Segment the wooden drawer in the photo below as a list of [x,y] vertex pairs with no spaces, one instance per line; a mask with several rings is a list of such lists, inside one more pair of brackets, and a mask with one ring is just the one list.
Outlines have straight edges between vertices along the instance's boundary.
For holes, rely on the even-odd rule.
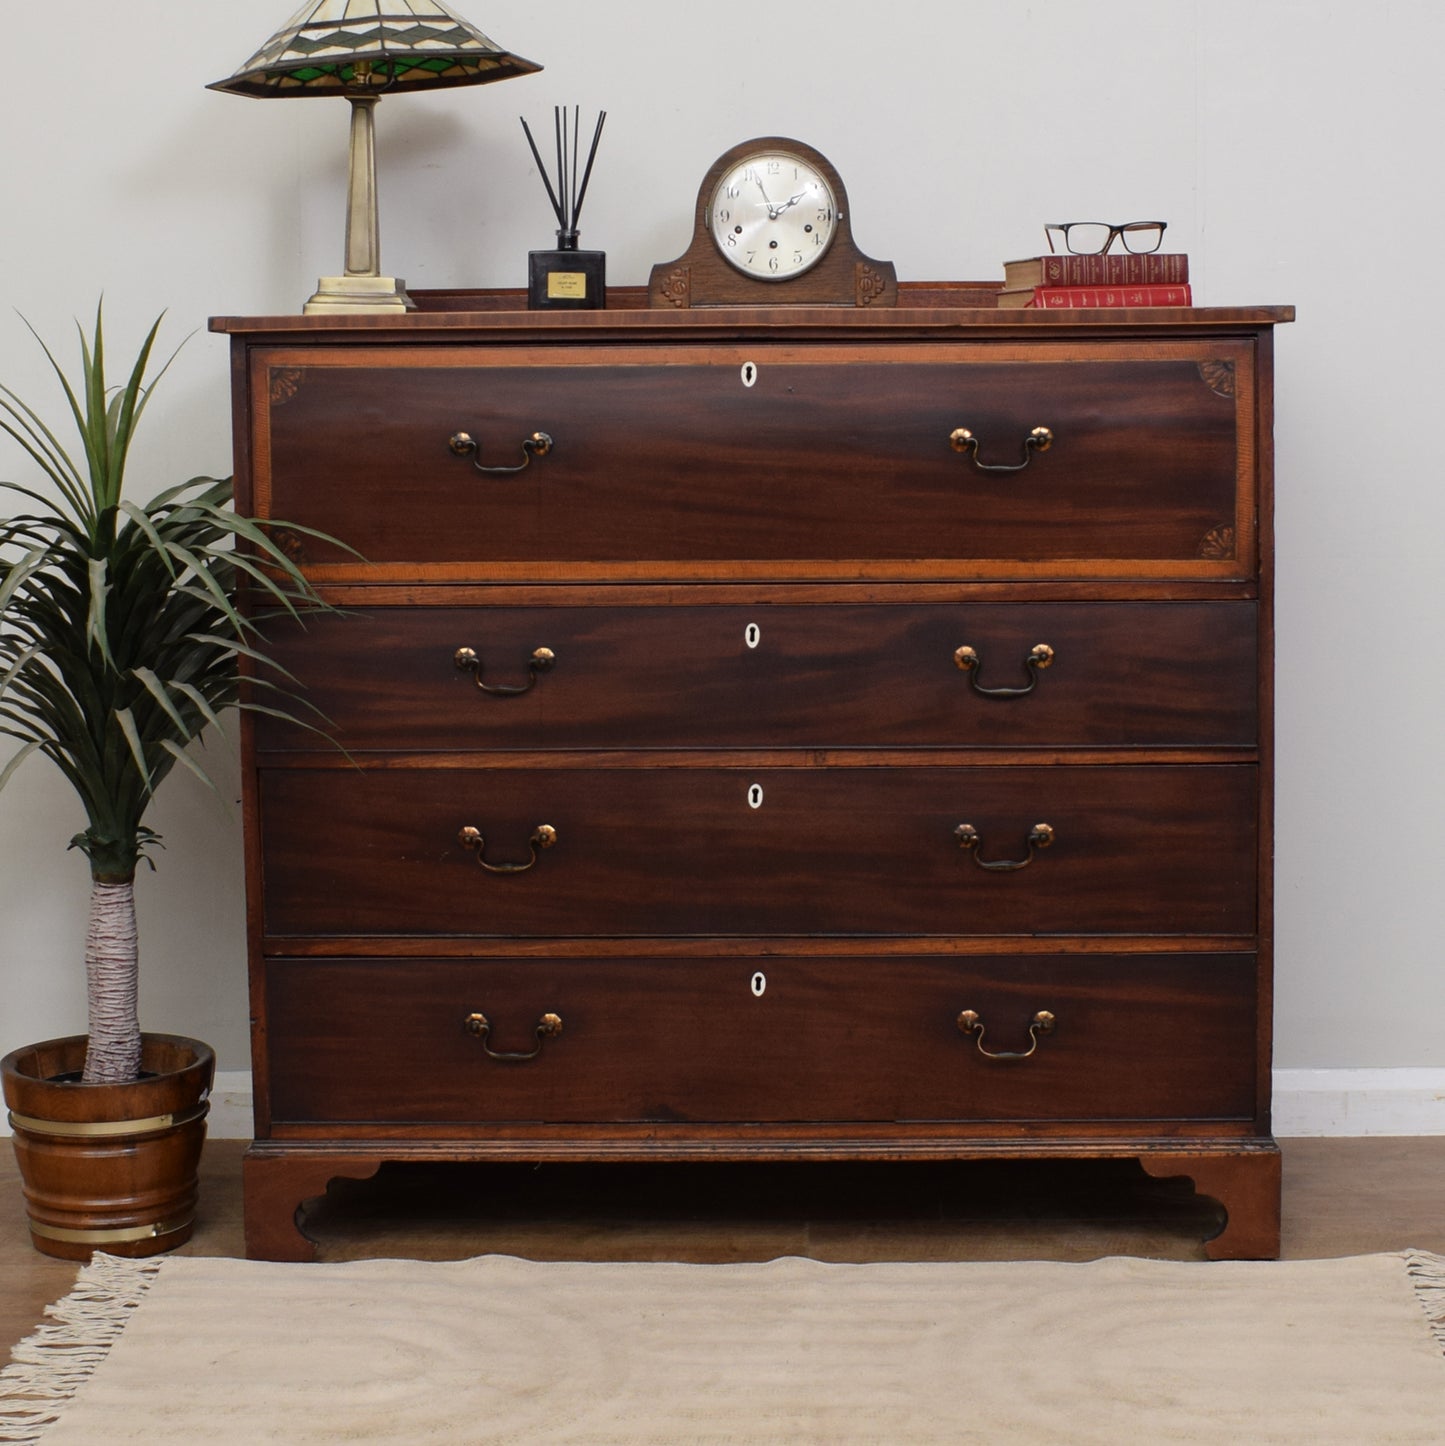
[[[539,562],[554,576],[741,576],[1017,575],[1033,566],[1066,576],[1172,575],[1249,576],[1253,571],[1253,351],[1246,343],[1224,340],[1092,344],[1081,353],[1061,343],[795,346],[431,347],[261,349],[255,354],[254,501],[264,513],[339,535],[366,559],[366,567],[309,538],[297,542],[322,573],[487,578],[534,575]],[[514,469],[526,459],[524,440],[543,432],[553,444],[519,471],[487,476],[449,444],[461,432],[475,439],[485,466]],[[977,454],[956,451],[950,439],[962,427],[978,438]],[[1048,451],[1025,447],[1036,427],[1053,433]]]
[[[1255,1092],[1255,958],[1252,954],[1147,956],[643,961],[271,960],[266,971],[270,1099],[277,1122],[334,1122],[1043,1121],[1248,1119],[1253,1115]],[[988,1059],[956,1023],[965,1009],[981,1017],[983,1049],[1019,1053],[1030,1048],[1029,1023],[1044,1009],[1056,1019],[1029,1059]],[[480,1012],[491,1027],[484,1044],[499,1053],[527,1054],[538,1048],[537,1025],[546,1012],[559,1016],[562,1029],[529,1061],[490,1059],[464,1021]]]
[[[273,623],[274,657],[306,684],[306,698],[334,723],[337,739],[349,750],[413,750],[881,746],[905,747],[1252,746],[1256,740],[1256,604],[1240,602],[1018,604],[475,608],[362,608],[309,621],[305,630]],[[317,736],[263,717],[256,726],[262,750],[315,749]],[[461,647],[474,651],[487,687],[529,691],[489,696],[455,661]],[[1025,662],[1039,643],[1052,650],[1049,667],[1038,671]],[[984,697],[979,690],[1020,689],[1034,682],[1027,696]],[[961,671],[954,654],[972,647],[979,666]],[[531,666],[539,648],[555,657],[543,672]]]
[[[397,768],[332,766],[265,769],[259,782],[266,929],[273,939],[313,936],[575,936],[1155,934],[1252,935],[1256,927],[1256,768],[1246,765],[1197,766]],[[556,829],[556,845],[541,851],[528,842],[542,824]],[[960,824],[974,825],[981,842],[965,852],[954,835]],[[1054,831],[1049,846],[1030,849],[1029,835],[1042,822]],[[459,841],[463,827],[476,828],[486,841],[480,854]],[[487,873],[478,860],[502,866],[536,862],[525,872]],[[988,871],[979,863],[1020,863],[1016,871]]]

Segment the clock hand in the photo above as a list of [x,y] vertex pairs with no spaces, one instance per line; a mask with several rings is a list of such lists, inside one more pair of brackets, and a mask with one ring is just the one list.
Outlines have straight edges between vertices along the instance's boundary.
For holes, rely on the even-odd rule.
[[768,211],[770,220],[777,218],[780,213],[780,208],[775,207],[771,202],[767,196],[760,177],[755,175],[754,179],[758,185],[763,198],[764,203]]
[[800,202],[805,198],[808,192],[804,191],[796,194],[776,209],[773,214],[773,219]]

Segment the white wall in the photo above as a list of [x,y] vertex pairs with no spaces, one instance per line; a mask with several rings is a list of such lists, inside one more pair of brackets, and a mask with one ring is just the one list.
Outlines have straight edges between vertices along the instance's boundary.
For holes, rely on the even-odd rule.
[[[1278,1063],[1294,1069],[1445,1065],[1441,709],[1439,549],[1445,514],[1435,422],[1445,374],[1432,325],[1439,285],[1421,278],[1445,232],[1438,141],[1445,10],[1436,0],[834,0],[826,6],[685,5],[675,0],[456,0],[461,13],[547,70],[498,86],[387,100],[379,110],[383,263],[417,287],[520,284],[527,250],[551,244],[550,214],[516,118],[547,126],[554,102],[610,111],[583,223],[583,245],[606,249],[613,283],[644,283],[651,265],[685,249],[697,182],[718,153],[754,134],[791,134],[824,150],[849,183],[858,243],[909,279],[1000,277],[1002,259],[1036,252],[1045,219],[1167,217],[1170,243],[1188,251],[1202,304],[1296,303],[1300,320],[1278,334]],[[173,341],[195,331],[147,417],[134,483],[145,491],[230,464],[226,343],[204,331],[207,315],[294,312],[322,274],[340,270],[347,116],[341,101],[258,102],[206,92],[287,18],[294,0],[69,0],[59,26],[54,6],[5,7],[6,84],[0,92],[0,378],[28,397],[51,397],[18,311],[60,342],[103,290],[117,349],[166,307]],[[247,1066],[239,820],[179,769],[154,812],[170,847],[140,884],[145,1024],[211,1039],[226,1070]],[[86,869],[63,845],[83,820],[59,781],[32,759],[0,798],[0,1048],[84,1027],[79,961]],[[229,799],[238,776],[228,744],[210,750]],[[11,448],[0,452],[0,475],[24,473]]]

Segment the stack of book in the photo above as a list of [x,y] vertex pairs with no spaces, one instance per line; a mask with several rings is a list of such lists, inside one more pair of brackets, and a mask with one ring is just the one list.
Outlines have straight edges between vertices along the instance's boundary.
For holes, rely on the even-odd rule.
[[999,307],[1047,309],[1093,307],[1191,306],[1187,255],[1180,253],[1125,254],[1049,255],[1005,262],[1005,284],[998,296]]

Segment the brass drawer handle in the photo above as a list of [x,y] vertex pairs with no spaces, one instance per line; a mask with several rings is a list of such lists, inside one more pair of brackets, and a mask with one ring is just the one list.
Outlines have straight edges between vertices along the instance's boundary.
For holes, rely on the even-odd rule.
[[477,652],[469,647],[461,647],[454,654],[455,665],[460,670],[474,672],[477,687],[486,694],[501,697],[522,695],[530,691],[535,685],[539,675],[551,670],[555,666],[556,656],[550,648],[540,647],[534,650],[527,663],[529,676],[526,684],[516,685],[486,684],[483,679],[483,664]]
[[523,1062],[536,1058],[541,1052],[546,1041],[560,1036],[564,1027],[560,1016],[552,1012],[544,1013],[538,1022],[535,1031],[538,1042],[536,1048],[529,1052],[501,1052],[492,1049],[486,1040],[492,1027],[484,1013],[474,1012],[466,1017],[464,1024],[467,1032],[480,1041],[483,1051],[492,1059],[507,1062]]
[[459,834],[459,841],[465,849],[475,851],[478,864],[486,871],[496,874],[517,874],[531,869],[537,861],[540,852],[554,846],[557,841],[557,830],[550,825],[542,824],[537,827],[529,838],[530,858],[526,863],[498,864],[489,863],[484,856],[486,841],[480,831],[471,826],[464,827]]
[[954,835],[962,849],[972,854],[975,863],[981,868],[991,871],[1016,871],[1025,867],[1033,861],[1036,851],[1050,846],[1055,838],[1053,827],[1046,823],[1039,823],[1032,828],[1027,839],[1028,855],[1020,860],[1005,860],[985,861],[978,852],[981,842],[978,831],[972,824],[960,824],[954,831]]
[[1041,1035],[1052,1033],[1056,1024],[1055,1015],[1047,1010],[1038,1010],[1029,1026],[1030,1046],[1026,1051],[991,1051],[984,1047],[985,1026],[978,1012],[970,1009],[961,1012],[957,1019],[957,1026],[964,1035],[975,1034],[978,1051],[987,1058],[997,1060],[1022,1060],[1030,1058],[1037,1050]]
[[959,427],[950,434],[950,444],[955,452],[969,454],[974,465],[980,471],[996,473],[1008,473],[1020,471],[1028,466],[1036,452],[1047,451],[1053,443],[1054,435],[1050,428],[1042,425],[1032,429],[1023,441],[1024,453],[1022,462],[1015,464],[982,463],[978,458],[979,440],[968,428]]
[[968,674],[972,689],[981,696],[1001,699],[1025,696],[1036,688],[1041,671],[1050,667],[1055,657],[1054,649],[1045,642],[1035,646],[1022,662],[1030,681],[1023,687],[984,687],[980,685],[981,658],[974,648],[966,645],[958,648],[952,656],[955,666]]
[[479,458],[480,446],[467,432],[458,432],[449,439],[450,450],[457,456],[471,456],[476,470],[489,475],[509,475],[523,471],[529,466],[533,456],[546,456],[554,446],[553,438],[545,432],[537,431],[522,441],[523,459],[521,463],[510,466],[490,466],[482,464]]

